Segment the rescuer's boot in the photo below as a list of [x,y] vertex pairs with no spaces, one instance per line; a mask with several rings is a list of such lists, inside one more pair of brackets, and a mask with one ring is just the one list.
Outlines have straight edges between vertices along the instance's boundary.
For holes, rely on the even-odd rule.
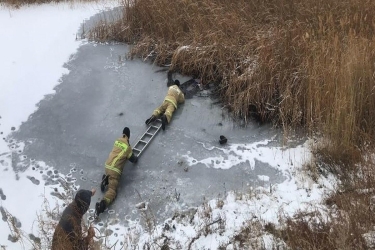
[[161,118],[162,124],[162,129],[165,130],[165,127],[167,123],[168,125],[168,121],[166,116],[164,114]]
[[104,174],[102,177],[102,179],[100,187],[102,192],[104,192],[104,191],[106,187],[109,183],[108,178],[109,180],[109,176]]
[[96,216],[99,216],[100,213],[103,213],[107,206],[105,200],[101,200],[101,201],[96,203],[95,208],[95,212]]

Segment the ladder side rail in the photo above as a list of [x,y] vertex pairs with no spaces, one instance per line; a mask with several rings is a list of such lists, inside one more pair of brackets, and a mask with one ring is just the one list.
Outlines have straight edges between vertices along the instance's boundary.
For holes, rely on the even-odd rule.
[[144,146],[141,151],[141,153],[140,151],[137,157],[139,157],[147,147],[156,134],[158,133],[161,127],[160,126],[150,138],[149,142],[146,144]]
[[[143,152],[155,136],[160,130],[161,128],[161,124],[159,124],[159,126],[150,125],[140,138],[134,145],[132,148],[139,152],[137,155],[138,158]],[[141,139],[146,135],[150,136],[149,140],[147,142]],[[151,127],[155,128],[156,129],[154,133],[150,132],[149,131]],[[142,149],[140,149],[136,148],[139,144],[140,146],[142,141]],[[159,122],[162,122],[158,120],[156,120]]]

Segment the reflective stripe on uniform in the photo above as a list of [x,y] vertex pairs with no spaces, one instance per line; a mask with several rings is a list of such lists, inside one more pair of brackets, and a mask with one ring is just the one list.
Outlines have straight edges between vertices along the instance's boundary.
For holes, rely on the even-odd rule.
[[127,144],[120,141],[116,140],[114,144],[114,146],[118,147],[124,151],[126,151],[128,147],[128,146]]
[[107,205],[111,203],[111,200],[108,198],[104,197],[104,201],[105,200]]
[[153,111],[157,114],[157,117],[161,112],[157,109]]
[[113,171],[121,175],[122,174],[120,170],[117,168],[109,165],[105,165],[106,169],[108,169]]
[[118,160],[124,155],[128,148],[128,146],[127,144],[120,141],[116,140],[114,144],[114,146],[120,148],[121,150],[121,151],[117,156],[112,162],[110,165],[107,165],[106,163],[106,168],[110,170],[114,171],[119,174],[121,175],[122,174],[120,170],[118,168],[114,167]]
[[167,101],[173,104],[176,109],[177,109],[177,104],[173,101],[175,100],[172,100],[167,97],[166,96],[165,101]]

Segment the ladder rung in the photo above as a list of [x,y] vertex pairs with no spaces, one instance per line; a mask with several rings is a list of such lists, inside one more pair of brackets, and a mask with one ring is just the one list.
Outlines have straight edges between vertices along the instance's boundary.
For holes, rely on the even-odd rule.
[[[158,120],[154,121],[159,123],[157,126],[153,125],[149,125],[149,126],[146,131],[136,143],[133,148],[133,150],[137,152],[137,153],[138,158],[143,152],[154,137],[156,134],[160,129],[162,125],[161,119],[156,119]],[[143,140],[145,139],[148,139],[148,141]],[[145,137],[147,136],[151,137],[149,138]],[[156,131],[153,131],[154,130]]]

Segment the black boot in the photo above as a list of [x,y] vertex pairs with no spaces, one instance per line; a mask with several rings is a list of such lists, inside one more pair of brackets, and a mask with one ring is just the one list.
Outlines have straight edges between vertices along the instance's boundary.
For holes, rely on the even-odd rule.
[[107,206],[105,201],[104,200],[100,200],[102,201],[96,203],[95,208],[95,212],[96,216],[99,216],[100,213],[103,213],[106,208],[106,206]]
[[109,183],[108,178],[109,180],[109,176],[108,175],[104,175],[103,174],[101,183],[100,187],[102,192],[104,192],[105,188]]
[[148,125],[157,119],[156,118],[153,114],[152,116],[145,121],[145,124]]
[[167,123],[168,125],[168,121],[166,116],[164,114],[161,118],[162,124],[162,129],[165,130],[165,127]]

